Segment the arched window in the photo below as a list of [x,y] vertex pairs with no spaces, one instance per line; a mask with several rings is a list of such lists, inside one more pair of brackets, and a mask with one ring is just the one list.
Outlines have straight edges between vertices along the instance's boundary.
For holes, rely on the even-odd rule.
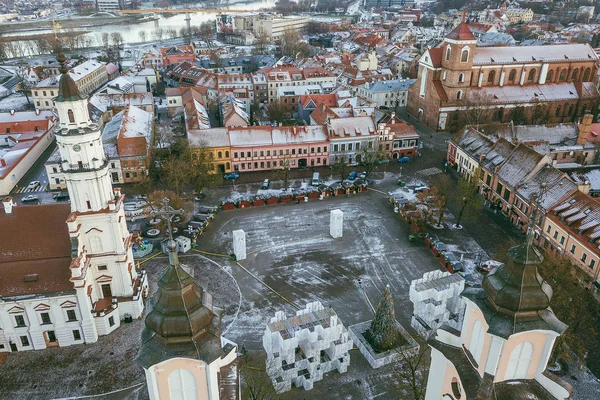
[[231,157],[229,155],[229,151],[225,151],[225,157],[227,158]]
[[103,252],[103,248],[101,239],[97,236],[91,236],[90,239],[90,252],[96,254],[102,253]]
[[219,159],[222,158],[222,153],[220,150],[218,153],[218,157]]
[[566,79],[567,70],[566,69],[562,69],[559,76],[559,81],[565,81]]
[[481,321],[479,319],[474,323],[469,344],[469,351],[474,358],[475,362],[479,363],[482,351],[484,339],[484,335],[483,328]]
[[534,347],[531,342],[525,342],[518,345],[511,353],[505,376],[505,380],[516,379],[527,379],[527,375],[533,354]]
[[445,60],[448,61],[450,60],[451,52],[451,48],[449,44],[446,49],[446,51]]
[[168,381],[170,398],[174,400],[197,400],[198,398],[196,387],[196,382],[195,378],[191,372],[185,369],[176,369],[168,376]]
[[460,90],[458,91],[457,91],[456,95],[456,99],[459,99],[459,101],[462,97],[462,91]]
[[493,70],[489,72],[488,77],[487,79],[488,83],[492,83],[493,85],[495,78],[495,71]]
[[465,82],[464,81],[464,73],[460,73],[458,79],[459,83]]
[[514,82],[516,74],[516,70],[514,69],[512,69],[509,74],[509,80],[510,82]]
[[590,77],[591,70],[589,67],[585,70],[582,81],[586,82],[588,81]]
[[555,114],[556,117],[560,116],[561,112],[561,107],[560,105],[556,107]]
[[528,80],[531,81],[535,78],[536,69],[531,69],[528,76]]
[[587,107],[587,103],[584,103],[582,109],[581,108],[581,113],[582,115],[586,113],[588,111]]
[[75,123],[75,120],[73,111],[70,108],[68,111],[68,118],[70,123]]
[[577,80],[579,76],[579,69],[575,69],[572,74],[571,76],[571,80],[576,81],[577,81]]
[[574,105],[572,104],[570,104],[569,107],[568,111],[568,115],[571,116],[573,113],[574,109]]
[[466,62],[468,61],[469,51],[466,49],[464,49],[461,54],[461,62]]
[[546,81],[548,82],[552,82],[554,77],[554,70],[550,70],[547,74],[547,78]]

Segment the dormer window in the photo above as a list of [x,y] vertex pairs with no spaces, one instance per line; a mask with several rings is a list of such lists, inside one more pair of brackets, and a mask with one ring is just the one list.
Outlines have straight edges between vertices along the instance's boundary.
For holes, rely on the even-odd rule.
[[68,112],[68,118],[70,123],[75,123],[75,120],[73,110],[69,109]]

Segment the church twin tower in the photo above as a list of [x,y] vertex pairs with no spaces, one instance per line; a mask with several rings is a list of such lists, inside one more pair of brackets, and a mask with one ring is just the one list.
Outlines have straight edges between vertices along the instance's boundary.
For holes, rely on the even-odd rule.
[[64,175],[71,201],[71,213],[67,221],[71,243],[71,280],[74,284],[81,309],[83,317],[82,325],[85,342],[95,342],[99,336],[109,333],[118,327],[122,318],[127,314],[135,318],[141,316],[144,307],[143,296],[147,291],[148,284],[144,273],[136,270],[132,252],[133,240],[126,225],[123,204],[123,196],[118,188],[113,190],[110,179],[108,161],[103,148],[100,126],[90,120],[87,96],[81,93],[65,68],[65,56],[61,53],[58,58],[61,68],[58,97],[54,99],[60,122],[56,127],[55,134],[61,158],[61,169]]

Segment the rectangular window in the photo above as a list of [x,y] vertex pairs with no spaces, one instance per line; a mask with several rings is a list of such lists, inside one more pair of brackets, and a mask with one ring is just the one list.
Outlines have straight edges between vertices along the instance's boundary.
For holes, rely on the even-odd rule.
[[54,343],[58,340],[56,340],[55,332],[53,331],[47,331],[48,342],[53,343]]
[[80,331],[78,330],[74,330],[72,331],[73,335],[73,339],[76,341],[81,340],[81,338]]
[[114,318],[114,316],[110,316],[108,322],[109,320],[109,326],[111,327],[115,325]]
[[234,158],[238,158],[238,153],[236,152],[234,152]]
[[583,262],[585,262],[587,258],[587,254],[586,253],[582,253],[581,260]]
[[315,152],[315,148],[313,147],[311,147],[311,153],[314,153]]
[[596,261],[593,259],[591,260],[589,265],[591,269],[593,269],[595,265]]
[[502,193],[503,186],[499,181],[497,184],[496,193],[499,195],[503,194]]
[[292,149],[292,155],[295,155],[295,149]]
[[23,347],[27,347],[31,344],[29,344],[29,340],[27,336],[22,336],[20,337],[21,341]]
[[561,245],[564,244],[565,238],[564,236],[561,236],[560,243]]
[[265,164],[264,162],[261,162],[260,165],[261,168],[264,168]]
[[250,158],[251,157],[251,153],[249,150],[247,153],[247,158]]
[[257,169],[258,167],[258,162],[255,162],[254,165],[254,169]]
[[547,227],[547,233],[550,233],[552,228],[550,225]]
[[318,153],[322,152],[321,151],[321,147],[318,147],[317,150]]
[[486,179],[486,183],[489,187],[491,183],[491,175],[488,174]]
[[16,327],[26,327],[24,317],[21,315],[16,315],[15,317]]
[[353,146],[352,143],[349,143],[348,146],[348,150],[351,151],[352,151]]
[[558,231],[555,231],[554,235],[553,236],[554,239],[557,239],[558,237]]
[[260,151],[260,155],[261,157],[264,156],[264,151]]
[[360,150],[360,143],[356,143],[355,146],[355,150],[358,150],[356,151]]
[[77,320],[75,310],[67,310],[67,318],[69,322],[71,321],[75,321]]
[[241,169],[244,170],[245,168],[245,164],[241,164]]
[[45,312],[40,314],[42,322],[42,324],[51,324],[51,322],[50,318],[49,313]]
[[270,150],[267,150],[266,153],[267,156],[270,156]]
[[339,150],[338,146],[336,143],[334,146],[334,152],[338,152]]
[[107,266],[105,265],[100,265],[96,268],[98,268],[98,271],[105,271],[107,270]]
[[258,153],[259,152],[255,151],[253,153],[255,158],[256,156],[257,158]]
[[574,254],[576,250],[576,246],[573,244],[571,247],[570,251],[573,255]]

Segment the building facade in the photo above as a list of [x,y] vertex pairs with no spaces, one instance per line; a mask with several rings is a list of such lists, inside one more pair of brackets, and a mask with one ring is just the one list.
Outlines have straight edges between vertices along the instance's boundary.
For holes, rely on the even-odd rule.
[[549,123],[571,122],[586,112],[597,108],[599,96],[595,83],[598,67],[598,57],[588,44],[570,44],[547,46],[505,47],[477,47],[477,40],[465,23],[460,23],[444,40],[438,47],[427,50],[420,58],[417,81],[408,91],[407,111],[431,128],[440,131],[461,128],[474,108],[484,108],[491,114],[486,119],[501,122],[529,120],[543,108]]

